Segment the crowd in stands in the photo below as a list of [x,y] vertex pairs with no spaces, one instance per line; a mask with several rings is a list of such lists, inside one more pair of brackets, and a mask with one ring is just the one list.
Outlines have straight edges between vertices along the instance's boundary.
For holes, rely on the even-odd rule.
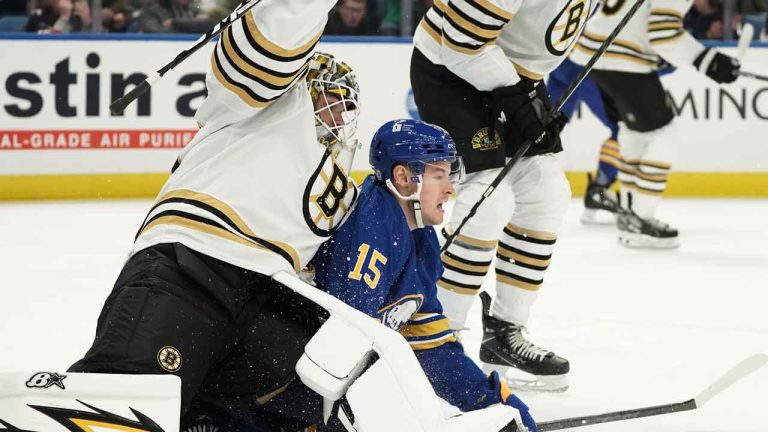
[[[238,0],[129,0],[102,0],[101,25],[103,32],[184,33],[203,33],[238,5]],[[395,36],[412,34],[426,10],[432,6],[432,0],[341,0],[330,14],[325,35],[360,36]],[[94,31],[90,0],[0,0],[0,31],[22,31],[44,33],[73,33]],[[741,22],[749,22],[756,26],[756,36],[763,36],[768,10],[768,0],[736,0],[736,10],[731,14],[734,33],[729,35],[725,33],[723,0],[693,0],[693,6],[685,19],[685,26],[698,39],[734,39]],[[407,22],[401,22],[403,3],[410,8]]]

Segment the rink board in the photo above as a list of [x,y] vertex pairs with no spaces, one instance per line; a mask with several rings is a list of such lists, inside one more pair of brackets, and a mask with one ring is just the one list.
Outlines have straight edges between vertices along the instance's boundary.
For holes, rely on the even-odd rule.
[[[111,100],[192,43],[194,37],[128,35],[119,37],[100,35],[68,36],[0,35],[0,126],[0,199],[153,197],[167,176],[178,152],[195,133],[194,112],[204,97],[204,80],[211,49],[206,47],[165,76],[148,97],[131,106],[123,116],[112,116],[107,108]],[[670,196],[768,196],[768,84],[744,78],[731,85],[719,87],[691,69],[685,68],[663,78],[678,111],[678,153],[667,191]],[[358,137],[364,144],[353,166],[358,179],[367,172],[367,143],[378,125],[390,119],[414,116],[408,73],[411,48],[409,40],[386,38],[348,39],[330,38],[320,43],[320,49],[339,55],[356,69],[362,91],[362,112]],[[575,194],[584,190],[585,172],[595,168],[600,144],[608,132],[585,108],[563,132],[565,149],[561,158]],[[756,72],[768,70],[768,45],[751,47],[744,62],[744,69]],[[722,46],[727,53],[735,48]]]

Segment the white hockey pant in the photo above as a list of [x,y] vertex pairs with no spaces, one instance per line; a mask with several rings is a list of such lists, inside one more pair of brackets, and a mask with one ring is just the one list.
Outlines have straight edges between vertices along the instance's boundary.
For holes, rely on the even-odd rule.
[[[495,257],[496,293],[492,314],[499,319],[525,326],[551,258],[557,233],[570,198],[570,188],[557,157],[550,154],[521,159],[494,191],[481,205],[475,215],[465,224],[460,233],[442,257],[445,271],[438,285],[438,297],[453,328],[465,328],[467,314]],[[460,186],[448,229],[458,226],[501,170],[497,169],[470,174],[465,182]]]

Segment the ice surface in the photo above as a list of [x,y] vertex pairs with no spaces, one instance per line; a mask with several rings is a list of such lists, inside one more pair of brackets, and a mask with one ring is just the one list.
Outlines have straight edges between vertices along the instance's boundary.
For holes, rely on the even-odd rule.
[[[530,324],[530,339],[570,359],[572,367],[570,390],[561,394],[521,394],[539,421],[680,401],[693,397],[731,366],[752,353],[768,351],[768,200],[706,200],[678,199],[664,201],[657,216],[680,229],[682,247],[672,251],[626,250],[616,242],[615,228],[580,225],[581,202],[573,200],[561,231],[551,266]],[[149,201],[0,203],[0,370],[63,370],[81,356],[91,343],[99,311],[121,267],[135,233],[150,205]],[[768,432],[768,367],[728,389],[697,411],[581,428],[586,431],[721,432]],[[470,325],[474,326],[466,340],[470,354],[476,355],[479,338],[479,301],[473,306]]]

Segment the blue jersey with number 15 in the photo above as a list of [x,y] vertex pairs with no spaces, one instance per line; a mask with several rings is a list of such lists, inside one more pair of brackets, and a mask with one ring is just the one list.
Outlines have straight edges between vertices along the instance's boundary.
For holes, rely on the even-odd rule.
[[435,391],[439,396],[463,411],[477,409],[500,401],[497,392],[490,389],[487,377],[464,352],[442,311],[436,292],[436,283],[443,271],[436,234],[432,227],[410,230],[402,210],[397,201],[383,185],[378,185],[370,175],[363,183],[357,205],[341,228],[321,246],[312,262],[316,271],[315,280],[318,287],[401,333],[415,351],[416,355]]

